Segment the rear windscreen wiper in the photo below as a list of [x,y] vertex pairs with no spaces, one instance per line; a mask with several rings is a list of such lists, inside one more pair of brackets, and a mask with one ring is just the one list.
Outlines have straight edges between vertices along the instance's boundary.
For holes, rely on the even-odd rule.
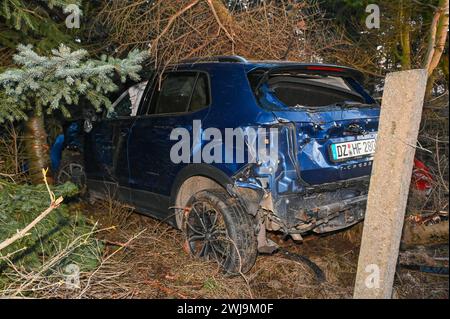
[[331,105],[329,106],[334,106],[344,108],[353,108],[370,107],[376,107],[379,105],[375,103],[374,104],[370,104],[353,101],[345,101],[343,102],[339,102]]

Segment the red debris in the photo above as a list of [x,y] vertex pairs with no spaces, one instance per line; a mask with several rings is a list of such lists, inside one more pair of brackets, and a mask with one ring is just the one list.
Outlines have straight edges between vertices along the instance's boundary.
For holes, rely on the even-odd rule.
[[415,158],[414,160],[414,164],[412,176],[412,182],[414,186],[417,190],[422,191],[429,193],[431,192],[433,179],[431,174],[430,174],[429,170],[424,163],[419,160]]

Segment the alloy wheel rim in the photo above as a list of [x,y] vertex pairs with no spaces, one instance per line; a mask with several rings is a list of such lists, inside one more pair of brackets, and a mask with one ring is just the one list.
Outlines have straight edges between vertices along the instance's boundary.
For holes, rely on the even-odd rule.
[[82,165],[75,163],[70,163],[62,168],[59,172],[58,175],[58,183],[62,184],[66,182],[70,181],[77,185],[81,187],[85,185],[86,179],[84,168]]
[[228,236],[226,226],[222,214],[215,209],[210,203],[202,201],[197,201],[192,204],[190,211],[186,219],[186,229],[187,241],[191,252],[194,256],[208,260],[214,260],[222,266],[229,254],[230,245],[230,241]]

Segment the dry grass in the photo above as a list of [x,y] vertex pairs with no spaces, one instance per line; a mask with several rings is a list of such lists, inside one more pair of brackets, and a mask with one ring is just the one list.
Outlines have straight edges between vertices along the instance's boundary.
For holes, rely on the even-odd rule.
[[[103,262],[96,274],[92,276],[87,289],[85,282],[87,274],[81,278],[83,293],[74,296],[85,298],[351,298],[356,272],[361,226],[357,226],[348,231],[322,237],[310,235],[303,244],[296,244],[289,240],[285,241],[276,235],[272,238],[288,250],[307,256],[318,264],[325,273],[328,281],[319,285],[314,274],[305,264],[286,259],[279,255],[258,257],[256,265],[245,277],[230,277],[223,274],[215,263],[202,261],[189,257],[182,248],[183,238],[181,232],[154,219],[137,214],[131,214],[130,208],[112,200],[104,202],[99,202],[85,208],[91,218],[98,221],[101,227],[110,229],[99,234],[107,245],[104,257],[115,255]],[[448,296],[448,283],[446,277],[432,276],[409,271],[401,270],[396,281],[396,297],[401,298],[444,298]],[[141,234],[128,244],[129,240],[138,234]]]
[[[316,298],[332,299],[352,297],[362,226],[357,226],[345,232],[323,236],[308,236],[302,244],[297,244],[272,233],[272,239],[291,252],[306,256],[316,263],[325,273],[327,280],[323,283],[318,283],[312,270],[302,263],[284,258],[281,254],[269,256],[259,256],[254,268],[244,276],[230,277],[223,274],[214,262],[206,262],[193,258],[186,254],[183,248],[183,237],[181,232],[155,219],[134,213],[131,208],[112,200],[106,200],[92,204],[78,203],[75,208],[82,211],[96,225],[95,235],[105,244],[100,257],[100,266],[93,271],[80,273],[79,287],[75,289],[66,285],[67,274],[64,270],[49,272],[45,271],[84,242],[84,236],[75,239],[50,260],[40,269],[31,273],[12,267],[9,275],[13,283],[0,294],[10,296],[22,296],[44,298],[222,298]],[[401,269],[396,276],[395,289],[395,298],[448,298],[448,277],[431,275]],[[437,255],[448,256],[448,246]]]

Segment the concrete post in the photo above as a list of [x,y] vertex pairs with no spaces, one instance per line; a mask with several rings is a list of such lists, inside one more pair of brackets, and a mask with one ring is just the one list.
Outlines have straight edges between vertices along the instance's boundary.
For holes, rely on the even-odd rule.
[[387,74],[382,103],[378,136],[369,191],[354,293],[354,298],[376,299],[381,298],[391,298],[394,278],[411,177],[413,166],[413,162],[417,140],[427,79],[427,71],[420,69]]

